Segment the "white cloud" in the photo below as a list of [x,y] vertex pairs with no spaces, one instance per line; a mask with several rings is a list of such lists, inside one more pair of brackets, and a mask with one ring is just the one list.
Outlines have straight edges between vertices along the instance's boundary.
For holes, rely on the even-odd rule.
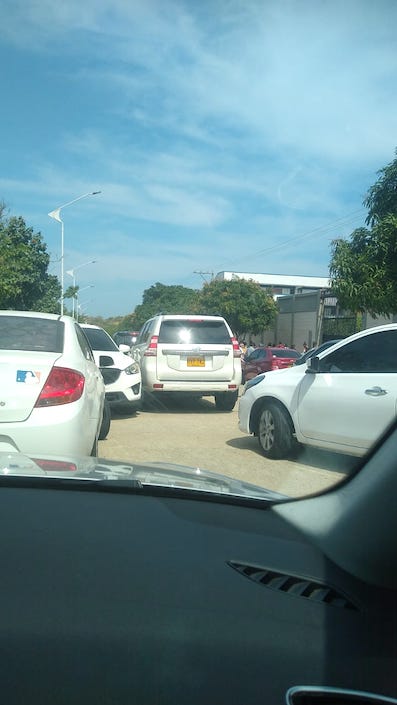
[[[101,261],[95,269],[97,300],[105,301],[104,282],[108,291],[117,291],[117,281],[125,298],[140,290],[155,280],[191,278],[194,269],[215,270],[239,268],[244,260],[251,270],[315,274],[327,268],[330,239],[358,225],[359,215],[338,223],[340,217],[357,210],[378,169],[392,159],[397,135],[397,96],[395,91],[397,4],[382,0],[375,4],[363,0],[285,1],[205,0],[196,3],[180,0],[87,0],[83,6],[75,0],[56,4],[49,0],[6,0],[2,41],[20,50],[27,66],[29,56],[46,58],[44,78],[62,79],[62,98],[67,109],[70,96],[89,95],[82,112],[77,104],[64,123],[61,109],[56,112],[56,133],[37,149],[33,160],[15,152],[19,171],[2,172],[0,195],[49,239],[55,252],[60,242],[55,224],[48,222],[47,211],[81,194],[100,188],[102,195],[67,211],[67,256],[71,266],[97,254]],[[336,225],[320,236],[297,238],[333,220]],[[32,95],[38,103],[48,97],[32,82]],[[291,246],[271,249],[296,237]]]

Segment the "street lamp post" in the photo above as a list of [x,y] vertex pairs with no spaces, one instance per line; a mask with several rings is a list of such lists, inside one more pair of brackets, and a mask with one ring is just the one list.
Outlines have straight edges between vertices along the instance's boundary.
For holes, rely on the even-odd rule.
[[[66,273],[70,275],[72,277],[73,281],[73,289],[75,289],[76,285],[76,281],[75,272],[79,269],[87,265],[94,263],[96,263],[97,260],[94,259],[81,264],[77,266],[70,270],[67,270]],[[73,294],[72,303],[72,316],[74,319],[75,315],[75,298],[78,298],[74,295]]]
[[95,195],[101,193],[101,191],[95,191],[84,194],[64,204],[52,211],[48,213],[48,216],[61,223],[61,315],[63,315],[64,307],[64,225],[63,221],[60,216],[62,209],[84,198]]
[[[79,294],[87,289],[92,288],[94,288],[94,285],[88,285],[78,290],[76,297],[76,319],[78,322],[79,318],[79,309],[81,309],[81,305],[79,305],[78,301],[78,294]],[[87,300],[85,303],[89,303]],[[92,300],[91,298],[90,301]]]
[[79,319],[79,313],[82,315],[86,315],[84,314],[83,313],[83,307],[87,306],[88,304],[92,302],[92,299],[90,299],[85,301],[80,304],[77,304],[77,317],[76,319],[78,323]]

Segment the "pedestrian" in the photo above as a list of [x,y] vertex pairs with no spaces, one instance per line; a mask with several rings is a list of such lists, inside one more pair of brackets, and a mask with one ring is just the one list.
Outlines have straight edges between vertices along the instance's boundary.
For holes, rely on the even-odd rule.
[[302,347],[302,351],[304,355],[308,350],[308,347],[306,342],[304,342]]

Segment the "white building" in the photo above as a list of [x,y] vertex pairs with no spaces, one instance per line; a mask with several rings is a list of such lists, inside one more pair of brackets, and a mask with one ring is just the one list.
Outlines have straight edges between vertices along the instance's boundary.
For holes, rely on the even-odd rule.
[[270,291],[276,297],[286,295],[316,291],[329,288],[330,282],[327,277],[269,274],[224,271],[223,271],[216,274],[215,279],[222,280],[232,280],[236,278],[255,281],[263,288]]
[[[344,337],[357,331],[357,318],[354,314],[340,310],[337,300],[330,290],[330,279],[323,277],[265,274],[237,272],[219,272],[215,278],[222,280],[232,280],[236,278],[254,281],[258,283],[278,300],[278,314],[274,326],[271,330],[262,331],[261,335],[252,336],[257,344],[264,344],[269,341],[282,342],[289,346],[293,345],[301,351],[304,341],[309,347],[329,339]],[[367,313],[362,316],[361,325],[362,329],[397,321],[397,316],[382,317],[374,318]]]

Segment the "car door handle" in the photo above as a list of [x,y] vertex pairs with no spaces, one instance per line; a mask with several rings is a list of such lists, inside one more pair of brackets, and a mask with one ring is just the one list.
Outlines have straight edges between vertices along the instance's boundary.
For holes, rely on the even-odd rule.
[[365,390],[365,394],[369,395],[370,396],[382,396],[387,394],[387,391],[378,386],[374,386],[374,387]]

